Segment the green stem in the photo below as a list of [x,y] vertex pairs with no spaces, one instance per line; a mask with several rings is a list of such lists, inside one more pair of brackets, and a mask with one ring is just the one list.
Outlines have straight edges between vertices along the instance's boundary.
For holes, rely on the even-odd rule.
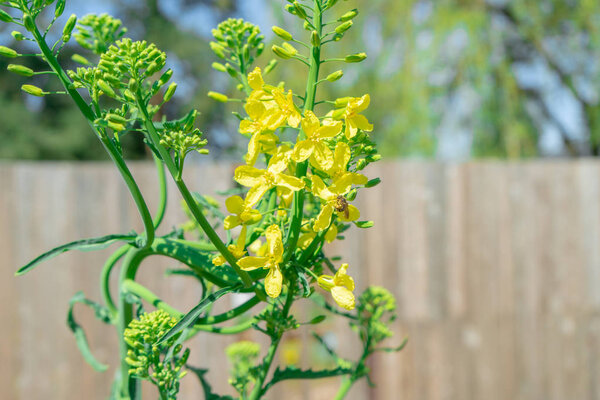
[[204,215],[201,206],[196,202],[183,180],[178,169],[167,150],[159,143],[160,139],[152,121],[148,114],[146,106],[140,93],[138,92],[137,97],[138,107],[142,114],[150,141],[158,151],[162,160],[175,182],[183,198],[195,219],[209,239],[241,278],[246,287],[250,287],[253,282],[249,275],[245,271],[241,270],[237,264],[237,260],[231,253],[212,227]]
[[157,171],[157,173],[159,184],[159,191],[160,195],[159,204],[155,215],[153,221],[154,228],[157,229],[160,225],[164,217],[166,211],[167,199],[167,193],[166,176],[165,172],[164,167],[160,159],[153,153],[153,157]]
[[104,265],[101,275],[101,291],[105,304],[109,310],[113,319],[117,317],[118,311],[113,300],[110,290],[110,275],[113,269],[116,264],[132,247],[129,245],[125,245],[120,248],[108,258]]
[[354,382],[354,381],[351,377],[348,377],[344,378],[340,387],[335,397],[334,396],[334,400],[343,400],[347,393],[348,393]]
[[[290,224],[290,228],[286,242],[286,249],[283,259],[285,263],[291,259],[299,239],[303,215],[304,197],[305,195],[304,190],[295,191],[292,205],[293,215]],[[311,45],[311,50],[309,71],[306,89],[304,108],[305,113],[314,109],[319,72],[321,61],[321,46],[319,43],[317,46]],[[313,24],[316,29],[319,36],[322,34],[322,12],[319,0],[314,0],[314,9]],[[305,177],[308,169],[308,161],[297,164],[296,177],[300,178]],[[298,136],[298,140],[304,139],[304,133],[301,131]]]
[[133,294],[146,301],[151,304],[158,309],[166,312],[178,319],[182,318],[184,314],[180,312],[162,300],[155,294],[151,291],[142,285],[132,280],[127,279],[122,282],[122,291],[128,292]]
[[145,230],[145,241],[143,247],[149,247],[152,243],[154,239],[154,228],[151,215],[142,194],[124,160],[117,149],[109,138],[104,134],[98,130],[94,123],[96,116],[78,92],[74,89],[71,81],[48,46],[36,26],[32,34],[42,53],[45,59],[48,64],[56,74],[62,84],[88,122],[90,126],[100,140],[111,159],[115,163],[133,198],[144,224]]

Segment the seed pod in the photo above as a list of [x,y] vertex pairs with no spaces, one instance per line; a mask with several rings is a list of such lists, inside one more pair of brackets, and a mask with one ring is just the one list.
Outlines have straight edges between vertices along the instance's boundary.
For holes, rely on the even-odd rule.
[[341,69],[330,74],[326,77],[326,80],[330,82],[334,82],[338,80],[343,76],[343,72]]
[[30,77],[34,75],[34,71],[31,69],[22,65],[12,64],[7,65],[7,70],[14,73],[27,77]]
[[225,103],[229,100],[227,96],[221,93],[216,92],[212,91],[209,91],[207,95],[211,98],[216,101]]
[[65,8],[66,0],[58,0],[56,4],[55,12],[55,16],[56,18],[60,17],[63,13]]
[[20,41],[25,40],[26,38],[21,32],[17,31],[12,31],[11,34],[15,40]]
[[45,94],[42,89],[36,86],[27,84],[26,85],[22,85],[21,89],[25,92],[31,95],[39,97],[43,97]]
[[292,40],[293,36],[288,32],[282,28],[281,28],[277,26],[273,26],[272,29],[275,34],[282,39],[288,41],[288,40]]
[[0,46],[0,56],[3,56],[9,58],[14,58],[18,56],[19,54],[14,50],[10,48],[4,46]]
[[354,63],[361,62],[367,58],[367,57],[366,53],[362,52],[364,53],[359,53],[351,55],[346,56],[344,60],[347,63]]
[[311,42],[312,46],[316,47],[320,46],[321,42],[321,40],[319,34],[318,35],[317,31],[313,30],[311,34]]
[[341,16],[338,20],[338,21],[343,22],[351,20],[356,17],[359,13],[357,9],[352,9],[354,10],[349,11]]
[[13,21],[13,19],[8,13],[3,10],[0,10],[0,21],[1,21],[9,23]]
[[353,23],[352,19],[341,24],[335,28],[335,31],[336,33],[341,35],[342,34],[349,29],[353,24]]
[[63,38],[67,38],[67,40],[69,39],[77,21],[77,18],[75,14],[72,14],[67,21],[63,30]]
[[23,22],[26,29],[31,32],[34,32],[36,28],[34,19],[31,15],[26,13],[26,14],[23,15]]
[[167,89],[163,98],[164,102],[166,102],[170,101],[174,94],[177,88],[177,84],[174,82],[170,84],[170,85]]

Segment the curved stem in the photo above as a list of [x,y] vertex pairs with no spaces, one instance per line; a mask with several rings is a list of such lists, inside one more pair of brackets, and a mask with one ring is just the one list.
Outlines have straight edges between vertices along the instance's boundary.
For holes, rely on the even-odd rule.
[[166,211],[167,199],[167,193],[166,176],[165,172],[164,167],[160,159],[153,153],[153,157],[157,171],[157,173],[159,184],[159,205],[153,220],[154,229],[157,229],[160,225],[164,217]]
[[32,34],[42,53],[46,61],[55,73],[62,84],[88,122],[90,126],[100,140],[111,159],[115,163],[133,198],[144,224],[145,230],[145,241],[143,247],[149,247],[152,243],[154,239],[154,227],[151,215],[142,194],[124,160],[112,141],[102,132],[100,132],[94,124],[96,116],[78,92],[74,89],[71,81],[61,66],[37,28],[36,26]]
[[184,314],[174,308],[165,302],[161,300],[158,296],[148,289],[142,285],[130,279],[127,279],[122,282],[122,291],[131,293],[153,305],[155,307],[168,313],[172,316],[178,319],[182,318]]
[[117,317],[118,311],[110,291],[110,275],[113,269],[116,264],[132,247],[129,245],[125,245],[120,248],[107,259],[104,265],[101,275],[100,284],[101,282],[101,291],[103,298],[105,304],[109,310],[113,319]]

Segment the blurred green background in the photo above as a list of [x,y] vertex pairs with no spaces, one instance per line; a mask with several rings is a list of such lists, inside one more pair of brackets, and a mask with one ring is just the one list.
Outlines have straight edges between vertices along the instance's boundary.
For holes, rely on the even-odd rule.
[[[457,160],[479,157],[518,158],[544,156],[587,156],[600,154],[600,2],[596,0],[349,0],[336,7],[340,13],[353,8],[360,10],[353,27],[340,42],[330,46],[328,57],[366,51],[370,57],[363,63],[341,65],[346,73],[340,82],[321,85],[320,97],[371,95],[372,103],[366,114],[375,125],[372,137],[377,141],[384,156],[403,156]],[[181,115],[193,107],[202,113],[199,125],[210,141],[211,155],[220,157],[237,155],[242,147],[236,120],[230,114],[238,106],[218,104],[205,96],[210,89],[236,95],[228,79],[209,66],[216,58],[209,49],[210,31],[224,18],[241,17],[259,25],[267,37],[267,44],[274,40],[270,27],[275,23],[298,35],[304,34],[296,19],[284,11],[285,0],[68,0],[63,22],[71,12],[79,14],[108,12],[122,19],[132,38],[152,41],[168,54],[179,88],[174,101],[165,112],[170,118]],[[42,99],[25,95],[18,88],[29,80],[6,72],[7,59],[0,59],[0,159],[73,160],[106,159],[103,149],[65,96],[47,96]],[[300,90],[304,83],[293,79],[305,70],[294,61],[282,61],[269,80],[286,80],[291,88]],[[149,156],[138,137],[130,136],[126,148],[127,158],[138,159]],[[5,23],[1,24],[0,43],[26,52],[26,43],[14,43]],[[43,74],[28,82],[48,89],[53,83]],[[70,65],[70,55],[78,50],[74,45],[61,53],[63,63]],[[264,66],[273,56],[266,50],[257,65]],[[38,71],[44,67],[27,58],[26,64]],[[331,72],[340,65],[331,65]]]

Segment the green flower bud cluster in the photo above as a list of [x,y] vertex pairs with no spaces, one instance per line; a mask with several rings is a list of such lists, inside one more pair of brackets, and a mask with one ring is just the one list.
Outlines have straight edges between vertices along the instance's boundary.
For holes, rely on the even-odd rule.
[[389,326],[396,318],[395,312],[396,308],[396,301],[393,295],[389,291],[382,287],[376,286],[369,286],[359,298],[357,306],[359,324],[365,328],[374,345],[394,335]]
[[122,26],[122,21],[107,14],[96,15],[92,14],[83,17],[76,26],[77,31],[74,35],[75,39],[80,46],[93,52],[99,55],[105,53],[111,44],[122,38],[127,32],[126,28]]
[[259,329],[270,336],[275,337],[282,334],[287,331],[297,329],[300,325],[292,315],[284,316],[283,311],[274,305],[273,307],[268,307],[255,318],[259,321],[264,321],[266,324],[266,329]]
[[201,154],[208,154],[208,149],[202,148],[208,144],[207,140],[202,138],[203,133],[198,129],[193,126],[198,112],[194,112],[184,121],[164,122],[161,137],[160,144],[174,151],[176,156],[182,159],[191,151],[197,151]]
[[229,345],[226,349],[226,354],[231,364],[232,368],[230,372],[231,376],[229,382],[243,397],[250,385],[255,381],[253,372],[260,352],[260,344],[250,341],[241,341]]
[[[159,391],[166,395],[168,399],[175,399],[179,389],[179,381],[187,372],[182,370],[189,356],[189,348],[180,355],[183,347],[179,344],[175,345],[176,338],[171,339],[160,345],[156,344],[159,338],[176,325],[177,320],[161,309],[153,312],[143,314],[140,319],[131,321],[124,333],[124,340],[132,348],[128,350],[126,361],[130,367],[129,374],[150,381],[158,387]],[[173,357],[168,360],[161,358],[162,354],[167,352],[173,345]]]

